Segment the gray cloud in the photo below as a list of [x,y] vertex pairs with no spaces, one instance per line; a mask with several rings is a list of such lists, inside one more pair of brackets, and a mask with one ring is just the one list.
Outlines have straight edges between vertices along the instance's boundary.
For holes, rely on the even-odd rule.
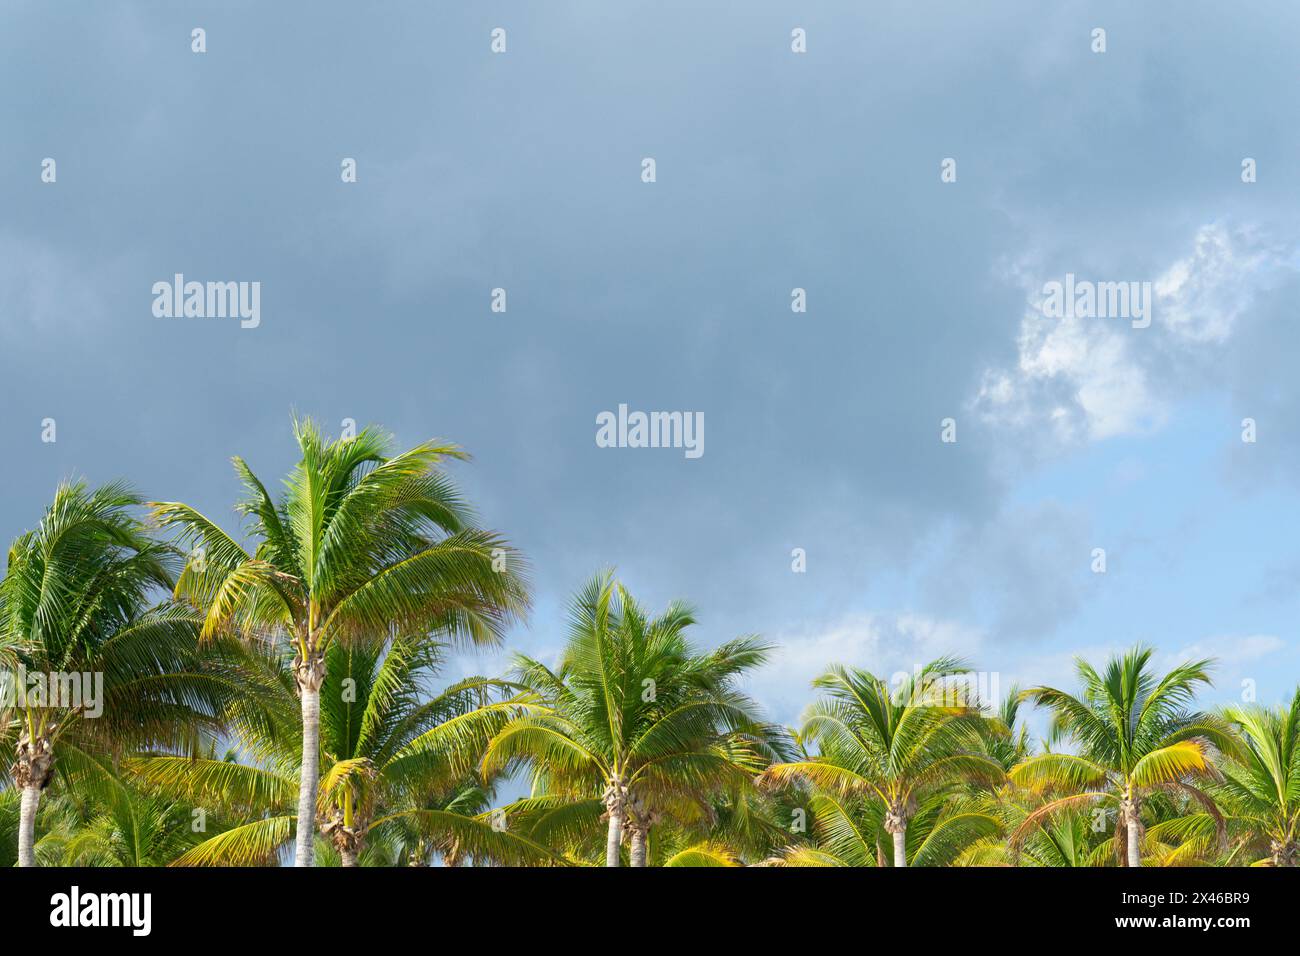
[[[1037,419],[1050,403],[1078,404],[1078,382],[1052,380],[1026,406],[1027,432],[969,409],[989,370],[1017,368],[1025,294],[1012,269],[1084,263],[1128,277],[1167,270],[1207,222],[1251,223],[1275,238],[1296,208],[1297,187],[1280,173],[1300,145],[1286,113],[1298,90],[1286,63],[1294,9],[1272,4],[1268,32],[1211,3],[1190,4],[1180,21],[1117,3],[1076,11],[1013,3],[993,12],[955,3],[936,12],[898,1],[870,10],[848,3],[795,13],[778,5],[647,4],[616,10],[594,3],[436,10],[413,5],[362,18],[245,3],[198,9],[146,3],[71,13],[36,2],[8,6],[0,30],[0,80],[17,95],[1,106],[0,203],[7,212],[0,259],[1,438],[21,456],[0,514],[6,537],[31,524],[59,476],[132,477],[150,494],[187,499],[223,517],[238,491],[225,459],[238,452],[271,476],[290,465],[289,411],[386,423],[407,443],[438,434],[464,443],[476,462],[456,470],[490,523],[506,530],[535,563],[540,612],[518,646],[554,646],[559,603],[594,568],[616,563],[651,604],[684,594],[702,605],[707,642],[745,631],[816,635],[848,619],[913,613],[987,640],[1047,638],[1086,602],[1087,515],[1050,501],[1022,506],[1007,499],[1024,468],[1056,456]],[[1300,443],[1275,438],[1297,410],[1284,350],[1273,345],[1291,286],[1261,287],[1226,339],[1185,355],[1124,353],[1156,398],[1179,401],[1190,377],[1231,390],[1235,407],[1259,409],[1266,471],[1293,472]],[[260,329],[152,318],[149,286],[178,272],[197,279],[262,281]],[[709,440],[705,457],[595,447],[595,414],[620,404],[704,412]],[[1241,155],[1260,158],[1261,182],[1246,188],[1236,179]],[[1111,31],[1105,58],[1086,52],[1094,19]],[[809,55],[787,52],[794,20],[809,30]],[[505,24],[511,52],[491,57],[487,30]],[[940,418],[959,417],[959,443],[938,442]],[[39,444],[39,420],[58,417],[59,444]],[[42,156],[59,159],[58,185],[37,181]],[[207,28],[209,53],[189,53],[189,29]],[[358,184],[338,181],[343,156],[359,160]],[[489,289],[508,289],[509,312],[489,312]],[[958,183],[939,184],[938,162],[959,161]],[[659,182],[639,182],[641,157],[658,160]],[[790,289],[808,289],[809,312],[790,313]],[[809,573],[790,573],[791,548],[807,549]]]

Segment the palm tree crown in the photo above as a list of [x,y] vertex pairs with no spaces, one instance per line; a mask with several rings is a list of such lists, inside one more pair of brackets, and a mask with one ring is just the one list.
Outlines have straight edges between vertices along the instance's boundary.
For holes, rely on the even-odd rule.
[[1027,817],[1013,841],[1060,810],[1098,802],[1116,805],[1115,849],[1125,846],[1128,866],[1139,866],[1144,828],[1140,815],[1144,795],[1155,790],[1190,797],[1218,815],[1212,801],[1191,781],[1216,775],[1211,759],[1213,748],[1237,749],[1231,730],[1222,719],[1189,710],[1197,686],[1210,684],[1208,659],[1180,664],[1160,678],[1149,670],[1152,649],[1139,647],[1109,660],[1101,673],[1079,658],[1075,667],[1084,689],[1081,698],[1050,687],[1030,688],[1022,696],[1052,710],[1051,739],[1068,741],[1078,747],[1079,753],[1045,753],[1026,759],[1011,771],[1013,781],[1032,790],[1066,791],[1067,795],[1048,802]]
[[1268,863],[1274,866],[1295,866],[1300,863],[1300,689],[1288,706],[1272,709],[1255,706],[1226,708],[1223,717],[1240,728],[1245,743],[1237,752],[1237,759],[1223,764],[1223,794],[1235,815],[1249,823],[1252,831],[1268,839]]
[[455,446],[431,441],[394,455],[392,436],[370,427],[353,436],[329,442],[311,421],[295,421],[294,429],[301,457],[277,503],[241,458],[233,461],[248,494],[238,509],[250,522],[251,552],[197,510],[177,502],[155,504],[155,513],[163,525],[177,530],[192,556],[176,585],[176,595],[193,603],[205,616],[202,633],[206,639],[222,633],[287,641],[294,651],[293,670],[301,701],[304,735],[296,829],[296,865],[312,865],[319,767],[320,690],[325,678],[327,652],[334,643],[380,643],[394,635],[413,637],[436,634],[477,643],[497,643],[507,622],[527,606],[522,561],[499,535],[472,527],[469,510],[440,467],[445,460],[465,457]]
[[[824,797],[820,807],[824,819],[837,798],[866,799],[878,808],[882,828],[892,836],[894,866],[908,866],[907,830],[928,792],[965,780],[999,781],[1003,775],[999,763],[985,752],[981,734],[981,714],[978,702],[969,698],[970,687],[962,678],[970,668],[957,658],[940,658],[902,679],[893,691],[884,680],[862,669],[835,667],[814,681],[814,687],[827,691],[825,697],[808,708],[799,739],[818,748],[819,753],[769,768],[764,777],[773,782],[809,781]],[[841,806],[840,817],[852,819],[852,812]]]
[[[450,858],[473,857],[500,862],[551,862],[555,856],[510,833],[494,830],[485,808],[489,793],[478,784],[477,762],[490,735],[510,717],[512,684],[479,676],[463,679],[434,694],[429,684],[445,660],[446,646],[436,642],[395,639],[382,646],[330,646],[321,697],[323,773],[316,807],[322,841],[343,867],[357,866],[364,859],[389,863],[402,845],[423,846],[422,859],[437,849]],[[252,821],[221,831],[192,847],[177,859],[177,865],[259,865],[271,862],[294,833],[293,802],[302,750],[292,669],[282,656],[253,649],[247,655],[243,666],[252,706],[236,707],[233,722],[239,747],[224,758],[145,754],[129,760],[126,769],[164,796],[198,801]]]
[[751,701],[733,686],[738,675],[764,661],[766,647],[751,637],[730,641],[707,655],[694,652],[683,633],[695,621],[690,607],[674,602],[661,616],[650,618],[610,573],[595,577],[573,600],[569,643],[557,672],[530,658],[520,657],[519,680],[534,691],[535,707],[511,720],[491,741],[483,762],[484,773],[499,772],[522,762],[533,766],[535,799],[512,807],[535,839],[554,832],[570,843],[580,843],[602,814],[607,818],[605,865],[618,867],[624,828],[632,830],[631,865],[645,865],[649,828],[664,815],[684,817],[707,811],[707,797],[729,781],[745,780],[772,756],[773,729],[760,720]]
[[[38,528],[19,537],[9,549],[6,575],[0,587],[0,647],[41,692],[8,694],[0,718],[0,738],[15,749],[10,775],[23,796],[19,837],[19,865],[34,866],[34,820],[41,793],[51,782],[56,756],[65,776],[92,777],[104,784],[104,756],[131,746],[183,747],[195,744],[202,728],[212,731],[231,688],[197,660],[195,618],[178,606],[149,607],[154,593],[171,589],[175,552],[151,538],[133,512],[143,501],[120,482],[89,490],[83,482],[60,485]],[[95,688],[85,688],[78,699],[56,699],[55,689],[102,674],[102,700],[93,700]]]

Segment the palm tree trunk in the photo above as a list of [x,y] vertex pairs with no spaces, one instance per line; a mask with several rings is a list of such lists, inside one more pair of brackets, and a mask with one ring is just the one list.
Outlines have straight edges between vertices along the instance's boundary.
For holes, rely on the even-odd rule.
[[34,847],[34,839],[35,819],[41,793],[40,787],[36,785],[29,785],[22,788],[21,796],[18,841],[18,867],[36,867]]
[[1275,867],[1292,867],[1296,865],[1297,858],[1300,854],[1300,849],[1294,841],[1280,839],[1273,839],[1270,845],[1270,852],[1271,864]]
[[369,825],[365,821],[355,817],[350,825],[347,820],[354,813],[351,803],[351,796],[347,795],[344,808],[333,807],[331,817],[320,825],[321,835],[330,840],[339,854],[341,867],[356,868]]
[[295,867],[314,867],[316,824],[316,809],[319,779],[320,743],[320,690],[325,674],[325,663],[322,655],[315,653],[310,655],[305,663],[295,658],[294,669],[301,699],[302,725],[302,755],[296,829]]
[[893,842],[894,867],[908,867],[906,851],[906,829],[904,824],[903,828],[892,832]]
[[645,867],[647,861],[648,839],[648,828],[637,826],[631,830],[630,851],[630,866],[635,867]]
[[606,860],[606,867],[617,867],[621,865],[620,852],[623,831],[627,814],[628,790],[616,774],[610,779],[602,798],[607,809],[608,821]]
[[617,805],[609,811],[606,857],[606,867],[620,867],[620,849],[624,819],[623,807]]
[[1126,863],[1128,867],[1141,867],[1141,841],[1142,829],[1137,800],[1131,797],[1126,797],[1121,800],[1120,811],[1124,825],[1126,837]]
[[907,867],[906,843],[907,807],[901,799],[888,804],[883,821],[883,828],[893,836],[893,866],[898,867]]
[[18,842],[18,867],[35,867],[35,819],[42,791],[51,776],[54,759],[51,740],[38,732],[32,732],[29,725],[29,730],[22,733],[17,744],[15,761],[10,769],[15,787],[21,790]]
[[296,836],[295,867],[310,867],[314,865],[314,850],[316,823],[316,810],[319,770],[319,691],[303,688],[301,697],[302,715],[302,754]]

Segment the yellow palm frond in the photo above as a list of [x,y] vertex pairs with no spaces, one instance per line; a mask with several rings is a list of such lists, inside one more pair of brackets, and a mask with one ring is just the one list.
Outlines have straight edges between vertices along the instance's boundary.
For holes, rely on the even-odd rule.
[[1062,753],[1046,753],[1028,758],[1011,769],[1008,776],[1016,785],[1038,792],[1048,789],[1069,791],[1098,786],[1105,782],[1107,774],[1104,767],[1084,757]]
[[1155,786],[1177,781],[1184,777],[1209,773],[1211,769],[1205,745],[1198,740],[1183,740],[1150,752],[1140,759],[1134,767],[1130,775],[1133,783],[1139,786]]
[[269,864],[282,845],[292,838],[296,822],[294,816],[278,816],[263,819],[225,831],[193,847],[173,862],[171,866],[248,866]]
[[811,759],[802,761],[772,765],[762,774],[760,780],[772,784],[787,784],[802,779],[807,780],[820,789],[839,794],[860,793],[876,793],[877,789],[872,781],[850,770],[822,760]]
[[663,865],[669,867],[735,867],[741,865],[733,851],[724,845],[706,842],[692,846],[680,851],[667,860]]

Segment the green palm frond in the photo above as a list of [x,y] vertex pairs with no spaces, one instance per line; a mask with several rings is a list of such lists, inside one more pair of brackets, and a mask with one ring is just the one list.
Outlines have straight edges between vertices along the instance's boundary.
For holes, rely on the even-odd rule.
[[415,808],[400,811],[375,821],[371,829],[380,829],[399,820],[416,820],[428,830],[456,843],[461,852],[470,856],[507,865],[542,865],[559,866],[570,865],[568,860],[544,846],[516,833],[495,827],[492,813],[472,818],[444,810]]
[[269,865],[293,836],[295,817],[282,815],[261,819],[229,829],[206,840],[183,853],[170,865],[177,866],[252,866]]

